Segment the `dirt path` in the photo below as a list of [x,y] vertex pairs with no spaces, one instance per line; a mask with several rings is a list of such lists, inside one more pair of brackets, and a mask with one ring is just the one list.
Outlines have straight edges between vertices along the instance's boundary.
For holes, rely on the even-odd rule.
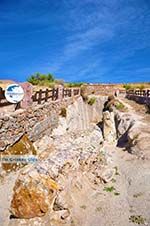
[[119,98],[127,107],[129,110],[130,111],[137,115],[141,116],[142,117],[142,121],[145,122],[146,122],[150,123],[150,114],[146,114],[146,109],[144,105],[136,103],[135,101],[127,99],[127,98],[122,97],[120,98]]
[[[122,207],[123,202],[120,206],[115,202],[114,207],[117,213],[119,206],[123,210],[124,214],[124,215],[128,215],[128,220],[132,216],[140,216],[139,220],[138,222],[142,224],[142,220],[143,221],[145,225],[150,225],[150,190],[149,192],[150,184],[150,165],[148,161],[139,159],[135,156],[128,153],[120,149],[115,147],[113,152],[111,146],[106,147],[109,153],[111,153],[112,159],[112,164],[117,166],[118,171],[119,175],[117,176],[116,177],[116,183],[114,183],[114,187],[118,188],[118,189],[120,193],[124,198],[124,202],[126,203],[126,208]],[[131,223],[124,217],[124,219],[126,222],[125,224],[121,224],[124,222],[120,222],[120,225],[131,225]],[[117,221],[122,219],[116,218],[116,224],[113,225],[119,225]],[[137,224],[132,224],[135,225]]]

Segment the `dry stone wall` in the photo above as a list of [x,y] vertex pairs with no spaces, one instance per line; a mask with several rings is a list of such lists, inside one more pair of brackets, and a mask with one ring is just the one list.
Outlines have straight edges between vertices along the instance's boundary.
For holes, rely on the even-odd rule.
[[82,87],[82,91],[87,95],[93,94],[98,95],[106,95],[106,96],[110,95],[114,95],[116,91],[117,92],[119,90],[121,92],[125,91],[124,90],[121,85],[117,84],[119,85],[113,84],[109,84],[105,85],[101,84],[93,84],[89,85],[90,84],[86,85],[83,85]]
[[31,141],[35,141],[46,133],[50,132],[50,131],[58,126],[58,121],[60,112],[62,108],[66,108],[68,105],[72,104],[74,100],[71,98],[60,101],[57,101],[49,103],[47,103],[23,110],[22,109],[18,110],[17,111],[10,114],[6,114],[2,116],[0,116],[0,151],[4,151],[8,146],[13,144],[18,140],[26,133]]
[[86,129],[91,122],[99,122],[102,117],[102,110],[107,97],[97,97],[95,103],[91,106],[87,103],[83,101],[82,97],[68,98],[60,101],[60,100],[53,102],[46,103],[42,105],[38,105],[34,107],[26,109],[20,109],[15,112],[10,114],[6,114],[0,117],[0,151],[4,151],[8,147],[13,144],[17,141],[26,133],[30,140],[34,142],[39,139],[43,136],[51,133],[54,129],[58,127],[61,110],[65,108],[67,111],[66,121],[67,125],[66,129],[73,130],[82,130]]

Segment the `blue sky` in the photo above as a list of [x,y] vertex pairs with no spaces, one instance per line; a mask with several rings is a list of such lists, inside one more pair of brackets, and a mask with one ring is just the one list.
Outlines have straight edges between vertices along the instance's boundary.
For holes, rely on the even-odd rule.
[[11,79],[19,81],[24,81],[27,77],[35,72],[47,73],[51,72],[59,78],[69,81],[104,82],[127,82],[150,81],[150,0],[55,0],[0,0],[0,79]]

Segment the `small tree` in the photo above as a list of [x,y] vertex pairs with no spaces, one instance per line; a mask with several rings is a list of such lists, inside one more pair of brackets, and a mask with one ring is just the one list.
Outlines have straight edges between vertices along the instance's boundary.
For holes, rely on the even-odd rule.
[[34,75],[31,76],[26,80],[33,85],[37,85],[38,83],[38,81]]
[[47,78],[48,81],[53,82],[54,80],[54,76],[52,74],[48,73]]
[[35,74],[30,76],[27,80],[29,82],[34,85],[49,85],[50,83],[54,83],[55,79],[54,81],[54,77],[53,75],[49,73],[50,74],[42,74],[38,72],[36,73]]

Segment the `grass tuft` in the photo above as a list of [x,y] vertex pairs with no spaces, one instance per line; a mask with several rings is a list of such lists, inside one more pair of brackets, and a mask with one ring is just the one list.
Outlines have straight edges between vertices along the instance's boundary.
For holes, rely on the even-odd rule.
[[91,97],[88,101],[87,103],[90,105],[92,105],[96,102],[96,98],[95,97]]
[[117,102],[115,105],[116,109],[119,110],[123,110],[125,107],[121,102]]
[[140,225],[141,224],[145,224],[145,220],[146,222],[145,218],[144,218],[140,215],[133,215],[129,217],[130,222],[135,223]]
[[112,192],[116,190],[115,189],[112,185],[111,187],[104,187],[104,191],[108,192]]

